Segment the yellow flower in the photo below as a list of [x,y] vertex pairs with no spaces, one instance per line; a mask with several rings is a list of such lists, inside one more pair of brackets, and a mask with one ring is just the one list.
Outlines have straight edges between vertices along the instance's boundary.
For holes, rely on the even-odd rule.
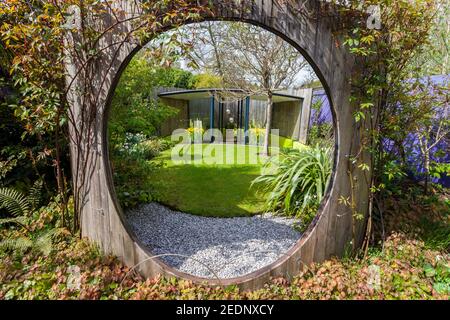
[[263,128],[258,128],[254,127],[256,128],[251,128],[250,131],[251,134],[257,137],[259,137],[263,135],[264,135],[265,131],[265,129]]
[[194,127],[190,127],[188,128],[187,129],[188,133],[192,135],[193,134],[199,133],[202,134],[204,133],[204,129],[202,128]]

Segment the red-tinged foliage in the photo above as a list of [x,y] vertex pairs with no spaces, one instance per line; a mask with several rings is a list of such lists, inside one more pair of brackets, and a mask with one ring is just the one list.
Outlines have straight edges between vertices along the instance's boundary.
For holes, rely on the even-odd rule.
[[[158,278],[144,280],[136,274],[126,274],[130,270],[114,258],[101,256],[96,249],[84,241],[73,240],[59,242],[57,253],[47,257],[38,256],[30,253],[20,258],[9,256],[4,257],[0,265],[0,299],[9,299],[174,299],[449,299],[449,293],[436,290],[437,275],[430,276],[426,268],[443,269],[448,281],[449,271],[449,256],[443,253],[427,249],[422,241],[408,239],[405,235],[393,233],[385,243],[384,251],[375,253],[362,260],[342,260],[332,259],[321,264],[315,264],[290,282],[282,278],[274,278],[260,290],[244,292],[235,287],[222,288],[196,284],[185,280]],[[68,286],[71,275],[69,271],[74,266],[79,267],[78,288],[72,288]],[[379,285],[371,285],[374,265],[379,271]]]

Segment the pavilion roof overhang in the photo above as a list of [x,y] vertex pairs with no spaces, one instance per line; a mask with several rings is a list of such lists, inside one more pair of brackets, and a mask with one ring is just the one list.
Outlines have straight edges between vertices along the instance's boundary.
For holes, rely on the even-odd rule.
[[[244,91],[240,89],[219,89],[213,88],[211,89],[182,90],[180,90],[161,93],[157,95],[162,98],[166,98],[182,100],[188,101],[200,99],[205,99],[210,98],[214,96],[222,96],[239,97],[242,93],[242,100],[246,96]],[[273,102],[276,103],[283,102],[302,101],[304,98],[297,96],[293,95],[279,92],[273,94]],[[254,94],[250,95],[251,100],[267,101],[267,96],[262,94]]]

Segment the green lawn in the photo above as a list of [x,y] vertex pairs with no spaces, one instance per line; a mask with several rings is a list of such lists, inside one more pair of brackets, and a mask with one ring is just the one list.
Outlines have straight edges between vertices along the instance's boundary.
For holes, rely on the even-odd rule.
[[[191,146],[185,146],[185,150],[176,153],[184,156],[186,149],[191,148],[191,154],[198,156],[197,162],[193,163],[187,159],[183,161],[171,161],[172,150],[167,150],[151,161],[163,164],[151,174],[150,185],[156,192],[158,201],[175,209],[197,215],[222,217],[245,216],[254,215],[263,211],[264,195],[256,193],[255,188],[250,188],[252,180],[261,174],[261,169],[264,159],[259,158],[258,163],[250,159],[262,150],[255,146],[211,144],[203,144],[195,147]],[[233,159],[225,163],[215,163],[217,159],[228,159]]]

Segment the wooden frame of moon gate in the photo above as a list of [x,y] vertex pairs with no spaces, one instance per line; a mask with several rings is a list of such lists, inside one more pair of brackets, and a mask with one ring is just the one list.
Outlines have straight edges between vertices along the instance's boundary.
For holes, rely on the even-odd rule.
[[[333,29],[337,22],[331,17],[321,17],[314,10],[319,10],[321,1],[308,1],[309,15],[299,15],[288,8],[285,1],[265,0],[233,1],[239,5],[230,6],[219,0],[212,2],[212,8],[201,18],[207,20],[218,20],[241,21],[260,26],[282,37],[299,50],[312,66],[322,82],[329,97],[334,118],[336,145],[332,178],[316,217],[307,230],[293,247],[281,258],[270,265],[245,276],[231,279],[204,279],[185,274],[165,264],[149,252],[130,231],[115,193],[110,164],[107,139],[107,124],[111,98],[122,72],[136,52],[146,44],[137,39],[117,40],[132,28],[132,23],[125,22],[108,30],[108,36],[103,37],[98,44],[102,48],[92,69],[81,72],[75,56],[70,51],[67,55],[68,82],[70,86],[68,97],[70,108],[71,159],[74,180],[81,181],[75,189],[80,199],[80,226],[83,236],[98,244],[104,252],[116,255],[127,265],[133,267],[144,275],[150,277],[160,274],[220,285],[237,284],[243,289],[258,289],[272,276],[292,277],[310,263],[322,261],[332,256],[339,256],[354,245],[352,241],[362,244],[369,208],[369,190],[371,171],[355,170],[349,180],[349,155],[362,143],[361,138],[355,131],[355,121],[353,115],[357,108],[350,103],[351,87],[349,79],[360,71],[360,65],[344,46],[338,45]],[[129,17],[138,17],[143,14],[140,1],[130,0],[113,1],[116,10],[103,13],[103,22],[107,25],[120,12],[122,21],[134,21]],[[353,209],[339,200],[351,196],[352,190],[356,190]],[[89,81],[90,91],[86,89],[86,72],[94,76]],[[355,222],[353,215],[355,210],[365,218]],[[69,44],[76,45],[79,39],[73,35],[69,38]],[[73,12],[73,23],[78,25],[76,7]],[[161,32],[169,30],[173,26],[168,25],[161,28]],[[363,122],[358,126],[369,126]],[[366,159],[370,160],[370,155],[366,155]]]

